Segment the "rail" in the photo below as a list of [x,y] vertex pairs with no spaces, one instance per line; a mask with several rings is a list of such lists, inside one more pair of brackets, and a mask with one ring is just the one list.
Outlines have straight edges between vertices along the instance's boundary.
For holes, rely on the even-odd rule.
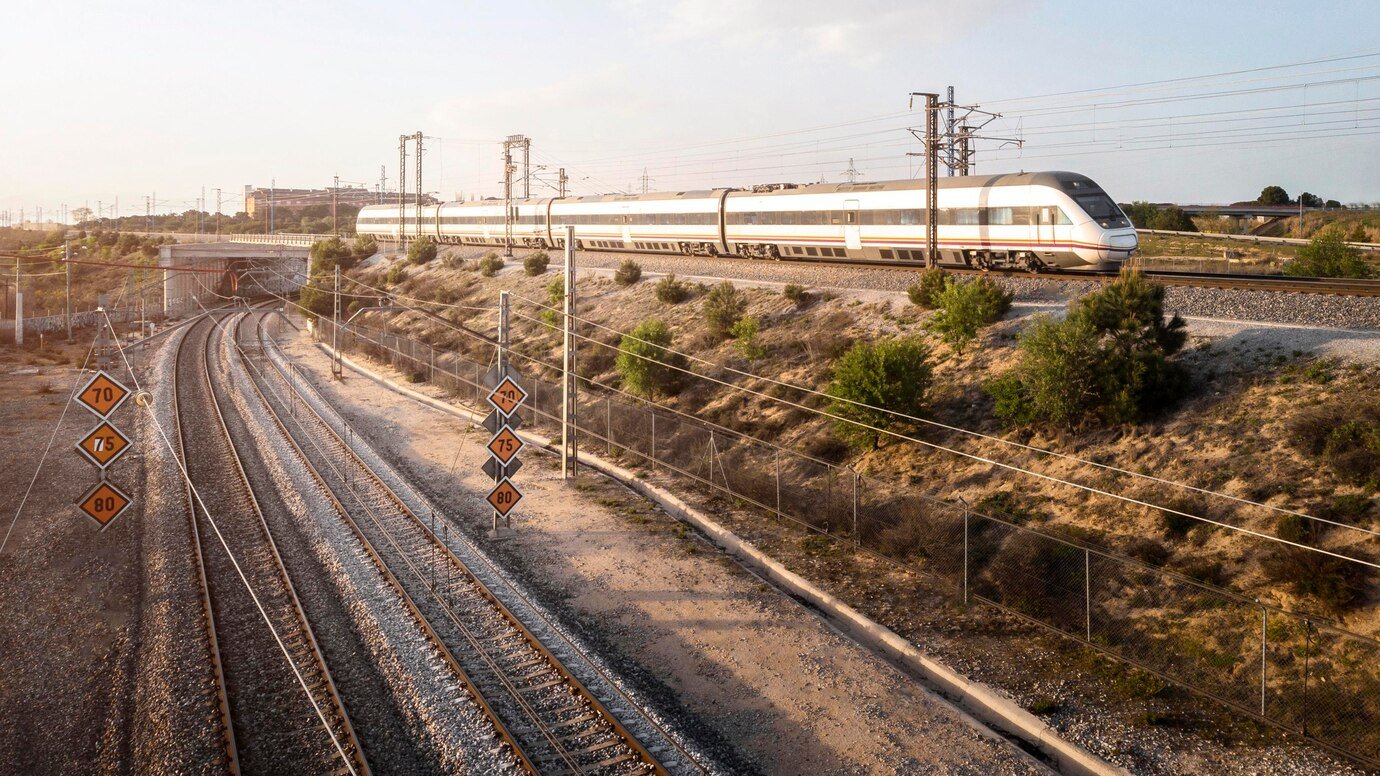
[[[176,415],[177,431],[189,480],[194,478],[195,460],[205,461],[208,467],[230,467],[234,470],[227,479],[254,517],[249,526],[241,525],[260,545],[243,555],[266,564],[270,568],[259,578],[273,588],[250,594],[261,615],[268,619],[270,610],[283,617],[289,627],[281,637],[277,628],[271,633],[306,693],[313,710],[309,727],[316,728],[319,721],[330,725],[332,761],[337,753],[349,759],[351,772],[365,776],[371,771],[318,643],[248,479],[221,410],[211,369],[211,351],[220,325],[213,316],[207,316],[189,329],[179,344],[174,364],[175,393],[182,390],[180,367],[185,346],[199,326],[209,323],[199,373],[206,395],[200,411],[209,411],[214,420],[211,434],[194,437],[204,445],[213,438],[222,441],[225,455],[206,455],[204,447],[189,458],[187,419],[181,411]],[[233,683],[222,669],[227,707],[227,726],[234,728],[234,701],[230,699]],[[274,739],[282,732],[273,728],[283,720],[260,720],[255,734]],[[263,756],[281,756],[286,749],[279,740],[269,745]],[[245,735],[235,736],[239,766],[243,766]],[[207,587],[206,596],[214,608],[215,598],[209,574],[204,577]],[[238,574],[243,570],[232,556],[228,558]],[[222,530],[213,526],[222,542],[228,541]],[[223,669],[225,661],[218,653],[217,664]],[[198,547],[198,555],[205,559],[205,547]],[[203,533],[196,531],[197,542],[203,542]],[[313,692],[325,694],[319,703]],[[249,519],[242,512],[236,519]],[[212,518],[202,509],[209,522]]]
[[[473,667],[463,672],[473,693],[500,720],[499,729],[510,731],[514,749],[526,767],[541,773],[555,767],[577,773],[666,773],[658,759],[601,703],[450,548],[363,459],[328,420],[322,417],[272,357],[267,358],[271,371],[307,422],[296,421],[319,455],[367,514],[369,523],[351,521],[363,543],[377,555],[390,554],[411,572],[413,597],[426,592],[450,631],[459,637],[462,661],[469,659]],[[446,584],[439,583],[436,570],[418,568],[417,559],[434,558],[444,570]],[[260,345],[268,356],[270,341],[263,333],[260,320]]]

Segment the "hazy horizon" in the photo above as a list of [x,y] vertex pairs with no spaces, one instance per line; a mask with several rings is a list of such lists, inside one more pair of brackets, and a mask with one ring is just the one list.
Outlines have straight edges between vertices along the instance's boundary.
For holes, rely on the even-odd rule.
[[[758,1],[680,0],[665,5],[627,0],[594,4],[531,3],[514,10],[478,3],[421,3],[385,9],[359,3],[239,4],[228,10],[153,3],[109,7],[92,3],[30,8],[10,21],[0,64],[5,66],[9,109],[0,119],[0,210],[34,212],[120,203],[121,215],[143,214],[146,196],[157,193],[156,213],[191,209],[204,185],[210,211],[220,187],[225,213],[241,209],[244,185],[319,188],[339,179],[374,188],[384,167],[390,189],[396,185],[398,134],[426,133],[425,189],[444,198],[501,194],[501,138],[518,133],[531,136],[538,194],[545,194],[564,165],[574,194],[641,189],[644,170],[651,190],[843,179],[851,164],[861,181],[903,178],[918,173],[908,93],[956,87],[956,100],[1006,114],[984,130],[992,136],[1025,140],[1022,150],[979,141],[977,173],[1064,168],[1089,174],[1117,198],[1218,204],[1254,197],[1265,184],[1347,202],[1380,200],[1380,44],[1380,6],[1368,3],[1159,4],[1153,10],[1086,3],[853,3],[845,8],[811,0],[780,9]],[[1130,34],[1153,44],[1127,48]]]

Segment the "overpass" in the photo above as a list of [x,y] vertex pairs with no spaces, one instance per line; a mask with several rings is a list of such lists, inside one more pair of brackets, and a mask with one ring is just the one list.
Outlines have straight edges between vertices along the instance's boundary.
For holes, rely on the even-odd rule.
[[262,294],[265,290],[278,294],[296,293],[301,287],[308,270],[309,246],[286,244],[259,244],[235,242],[209,242],[165,245],[160,248],[159,267],[164,269],[164,313],[170,318],[189,314],[222,303],[229,297]]

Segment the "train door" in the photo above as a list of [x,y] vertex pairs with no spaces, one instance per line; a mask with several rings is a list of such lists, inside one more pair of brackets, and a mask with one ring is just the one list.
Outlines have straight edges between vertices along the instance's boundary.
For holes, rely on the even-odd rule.
[[625,206],[622,209],[621,220],[622,238],[626,246],[632,244],[631,227],[632,218],[629,207]]
[[1037,242],[1044,244],[1048,244],[1054,242],[1054,219],[1053,208],[1049,206],[1042,206],[1038,208],[1038,213],[1036,231]]
[[858,200],[846,200],[844,208],[844,235],[845,245],[848,250],[856,251],[862,248],[860,229],[860,209]]

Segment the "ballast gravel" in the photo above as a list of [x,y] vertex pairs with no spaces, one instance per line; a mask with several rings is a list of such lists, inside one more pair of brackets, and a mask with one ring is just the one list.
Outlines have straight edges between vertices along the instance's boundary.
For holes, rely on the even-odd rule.
[[[916,281],[918,270],[891,269],[735,259],[598,252],[580,252],[576,260],[581,273],[611,276],[618,265],[629,258],[641,265],[644,279],[655,279],[671,273],[685,279],[709,284],[726,278],[742,284],[778,290],[791,282],[811,288],[876,299],[897,297]],[[1170,286],[1165,296],[1168,310],[1189,317],[1358,329],[1380,329],[1380,298],[1337,295]],[[1017,304],[1061,306],[1102,286],[1100,282],[1047,276],[1002,276],[995,279],[1015,294]],[[446,251],[464,259],[475,259],[491,250],[450,246]],[[520,255],[504,271],[522,272]],[[553,252],[552,260],[560,261],[560,252]]]

